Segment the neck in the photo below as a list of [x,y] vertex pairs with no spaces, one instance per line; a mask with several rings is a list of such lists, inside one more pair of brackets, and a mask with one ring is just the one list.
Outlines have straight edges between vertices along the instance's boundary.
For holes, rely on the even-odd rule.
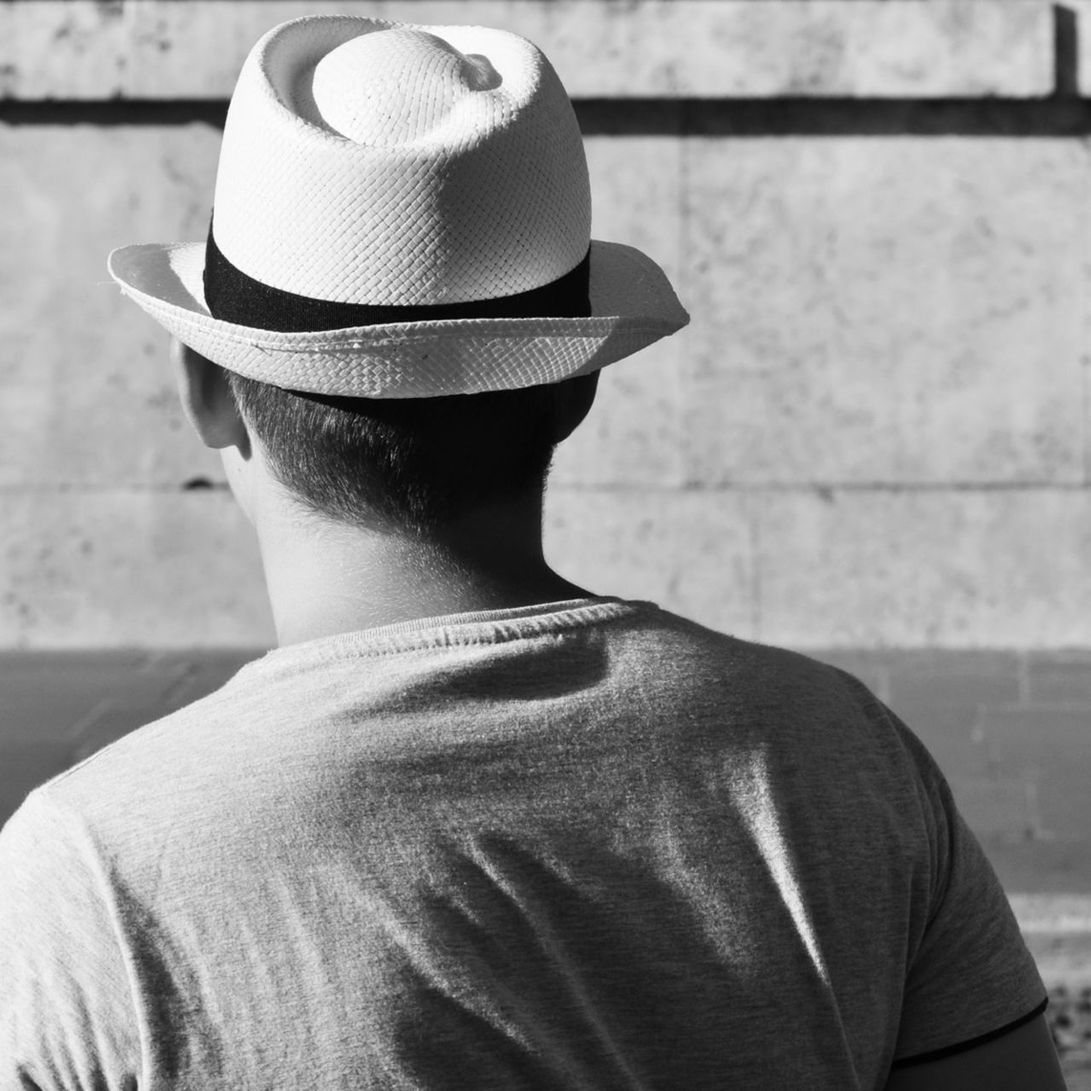
[[267,584],[279,643],[283,645],[415,619],[473,611],[508,608],[586,596],[587,592],[563,579],[548,567],[542,553],[540,500],[479,512],[446,530],[438,540],[425,542],[400,535],[352,527],[293,511],[281,511],[256,522]]

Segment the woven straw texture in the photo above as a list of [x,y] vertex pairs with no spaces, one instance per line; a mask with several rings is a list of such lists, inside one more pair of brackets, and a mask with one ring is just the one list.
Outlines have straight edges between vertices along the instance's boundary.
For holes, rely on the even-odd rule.
[[323,17],[295,21],[275,29],[259,42],[243,67],[227,116],[215,192],[214,232],[222,253],[239,269],[266,284],[301,295],[340,302],[413,305],[456,302],[515,294],[558,279],[583,259],[590,235],[590,192],[581,138],[571,104],[549,62],[530,42],[506,32],[469,27],[416,28],[347,17]]

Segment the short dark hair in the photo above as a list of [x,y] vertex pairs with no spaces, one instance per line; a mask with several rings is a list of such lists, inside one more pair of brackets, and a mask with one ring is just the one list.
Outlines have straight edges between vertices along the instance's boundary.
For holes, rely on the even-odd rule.
[[243,418],[262,443],[277,478],[310,510],[349,524],[394,531],[426,539],[462,515],[485,505],[516,499],[535,490],[541,496],[557,437],[561,388],[580,379],[552,385],[465,395],[408,399],[370,399],[328,396],[287,390],[228,372],[230,386]]

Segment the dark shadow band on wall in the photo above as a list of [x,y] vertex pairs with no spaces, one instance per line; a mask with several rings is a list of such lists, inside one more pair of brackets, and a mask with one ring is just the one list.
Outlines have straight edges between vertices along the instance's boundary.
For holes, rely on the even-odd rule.
[[1091,100],[1059,96],[1036,100],[974,99],[852,99],[828,98],[629,100],[579,100],[575,106],[584,135],[746,136],[888,136],[911,135],[934,136],[1084,136],[1091,133]]
[[[727,99],[581,99],[573,103],[583,132],[587,136],[855,136],[978,136],[1079,137],[1091,134],[1091,101],[1062,94],[1036,100],[992,99],[855,99],[827,98]],[[199,123],[222,129],[228,103],[220,100],[112,100],[94,101],[0,101],[0,124],[19,126],[166,126]]]

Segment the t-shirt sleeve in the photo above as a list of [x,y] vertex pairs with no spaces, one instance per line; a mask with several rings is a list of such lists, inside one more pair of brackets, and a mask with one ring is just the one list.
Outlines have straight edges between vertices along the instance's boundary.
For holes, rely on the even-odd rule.
[[971,1047],[1027,1022],[1046,1007],[1046,991],[997,877],[978,841],[959,813],[947,782],[922,743],[902,725],[897,724],[920,778],[920,795],[930,836],[931,900],[925,909],[924,927],[909,957],[900,1028],[895,1053],[895,1066],[922,1062]]
[[68,1091],[132,1088],[137,1085],[139,1049],[131,992],[102,875],[91,838],[81,825],[34,791],[0,831],[0,1024],[0,1087]]

